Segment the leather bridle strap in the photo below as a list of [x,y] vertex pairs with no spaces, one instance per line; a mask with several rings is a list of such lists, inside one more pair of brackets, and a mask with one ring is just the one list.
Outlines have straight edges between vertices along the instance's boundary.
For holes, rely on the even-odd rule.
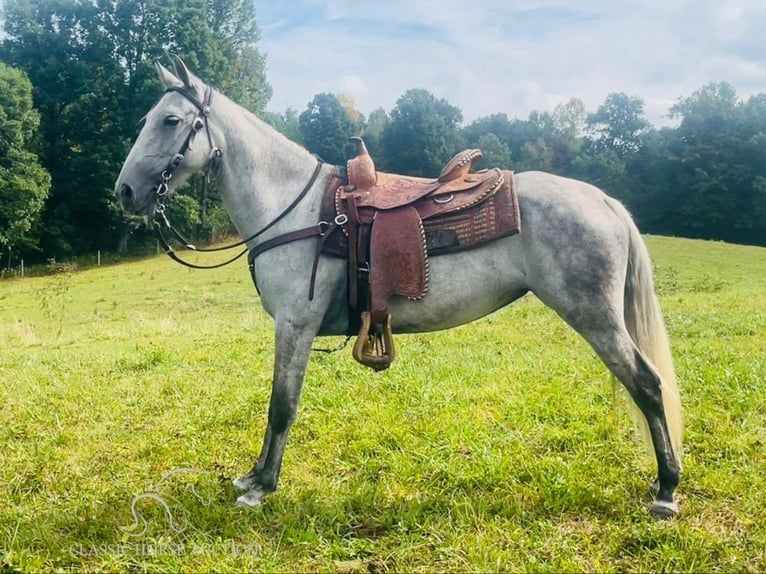
[[[208,118],[211,112],[211,104],[213,89],[207,86],[203,102],[199,101],[188,87],[184,86],[171,86],[165,89],[166,92],[176,92],[182,95],[198,109],[203,120],[206,133],[211,149],[215,149],[211,137],[208,126]],[[190,138],[187,138],[187,146],[184,150],[188,149],[188,145]],[[196,131],[193,127],[192,134]]]
[[[193,123],[189,132],[176,154],[172,157],[167,166],[160,175],[160,182],[155,190],[156,204],[155,212],[158,216],[163,214],[165,210],[164,198],[169,192],[169,183],[173,174],[183,160],[195,135],[204,127],[211,152],[211,158],[207,168],[221,161],[222,153],[213,143],[208,124],[208,119],[211,109],[210,104],[212,99],[213,89],[207,86],[203,103],[198,100],[187,86],[170,86],[164,91],[179,93],[196,107],[200,113]],[[197,124],[201,116],[202,124]],[[168,227],[172,228],[168,221]]]

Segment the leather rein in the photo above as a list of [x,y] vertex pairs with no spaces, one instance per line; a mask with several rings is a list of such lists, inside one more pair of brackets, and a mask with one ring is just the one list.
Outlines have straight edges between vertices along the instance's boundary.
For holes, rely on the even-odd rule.
[[[210,248],[197,247],[187,240],[170,222],[167,216],[165,201],[169,192],[169,184],[174,172],[183,160],[196,134],[204,128],[211,151],[210,161],[205,170],[205,185],[211,172],[218,169],[223,156],[222,150],[214,145],[208,124],[208,118],[211,113],[212,88],[207,87],[204,99],[201,103],[187,86],[172,86],[167,88],[166,92],[174,91],[182,95],[199,110],[199,114],[194,120],[190,131],[178,152],[173,156],[160,176],[161,181],[155,190],[156,203],[154,221],[157,237],[166,255],[178,263],[187,267],[197,269],[215,269],[229,264],[240,258],[248,251],[247,247],[230,259],[214,265],[199,265],[185,261],[178,256],[164,234],[164,230],[169,231],[183,246],[186,250],[201,252],[215,252],[228,250],[244,245],[260,236],[279,222],[301,202],[316,182],[323,163],[319,160],[309,180],[299,195],[275,219],[247,238],[225,246]],[[255,246],[251,251],[248,260],[249,266],[254,279],[254,261],[258,255],[273,248],[290,242],[317,236],[325,239],[338,227],[346,223],[347,219],[345,215],[336,217],[333,222],[321,221],[315,225],[275,237]],[[313,299],[314,285],[320,251],[325,242],[320,240],[312,269],[309,300]]]

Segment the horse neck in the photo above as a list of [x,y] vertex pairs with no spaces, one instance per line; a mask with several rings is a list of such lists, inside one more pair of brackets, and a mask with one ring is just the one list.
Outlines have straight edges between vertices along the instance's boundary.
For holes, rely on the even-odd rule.
[[[224,205],[241,235],[249,236],[272,221],[286,209],[308,184],[317,165],[317,159],[301,146],[290,140],[248,111],[218,93],[219,107],[226,110],[221,115],[220,125],[224,133],[224,156],[221,170],[222,194]],[[317,179],[311,191],[273,230],[277,231],[286,226],[307,225],[311,216],[315,219],[321,197],[319,190],[323,190],[329,177],[329,170],[325,170]]]

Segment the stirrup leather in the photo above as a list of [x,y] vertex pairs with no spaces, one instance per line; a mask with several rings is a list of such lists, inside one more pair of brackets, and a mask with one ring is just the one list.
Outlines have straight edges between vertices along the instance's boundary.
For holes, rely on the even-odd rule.
[[395,359],[395,351],[391,323],[391,314],[386,314],[385,323],[371,325],[370,313],[366,311],[361,313],[361,327],[353,349],[353,357],[359,362],[378,371],[387,369]]

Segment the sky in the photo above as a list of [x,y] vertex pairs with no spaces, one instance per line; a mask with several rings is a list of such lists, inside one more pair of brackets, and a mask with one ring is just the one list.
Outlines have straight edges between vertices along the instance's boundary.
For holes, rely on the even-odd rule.
[[672,123],[667,116],[670,106],[708,83],[726,81],[733,85],[742,99],[766,90],[766,0],[274,0],[255,0],[256,16],[261,32],[259,48],[267,56],[267,78],[274,91],[268,109],[282,113],[288,106],[302,113],[316,94],[324,92],[348,95],[364,115],[380,107],[389,112],[408,89],[423,88],[462,110],[464,123],[495,113],[526,119],[531,111],[548,111],[572,98],[580,98],[589,112],[595,111],[610,93],[621,92],[644,100],[646,117],[657,126]]

